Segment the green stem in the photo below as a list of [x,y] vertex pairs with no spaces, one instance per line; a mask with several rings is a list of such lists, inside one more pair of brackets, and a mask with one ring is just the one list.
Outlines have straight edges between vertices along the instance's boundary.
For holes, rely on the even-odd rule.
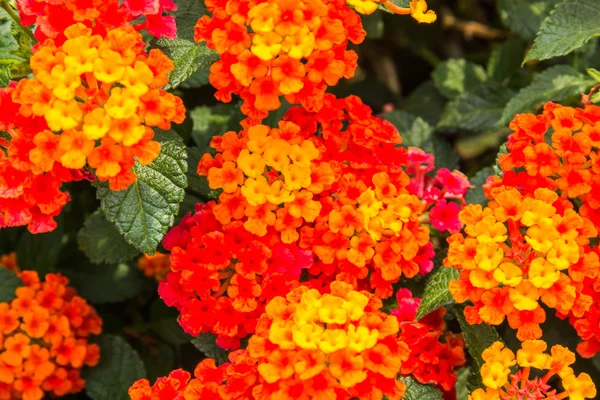
[[19,16],[12,7],[6,0],[2,0],[0,3],[1,6],[7,13],[18,25],[25,34],[31,38],[34,42],[37,41],[32,31],[22,25]]

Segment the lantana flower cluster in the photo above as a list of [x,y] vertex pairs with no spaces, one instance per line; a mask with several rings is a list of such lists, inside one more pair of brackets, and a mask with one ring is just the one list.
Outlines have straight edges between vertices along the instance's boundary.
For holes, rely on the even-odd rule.
[[[341,78],[352,78],[357,67],[357,54],[352,50],[348,50],[348,43],[360,44],[366,36],[358,13],[373,13],[379,4],[374,1],[354,0],[347,2],[355,8],[349,8],[345,1],[323,0],[241,0],[237,1],[207,1],[206,5],[212,16],[204,15],[195,26],[195,41],[205,43],[220,54],[220,59],[211,66],[210,82],[217,89],[216,98],[224,102],[230,102],[233,94],[240,95],[244,102],[241,111],[249,117],[249,123],[259,122],[271,111],[281,107],[281,96],[293,104],[300,104],[309,111],[317,111],[323,106],[324,94],[328,86],[336,85]],[[388,2],[392,6],[398,8],[398,12],[411,13],[420,21],[431,22],[435,19],[435,14],[423,14],[427,7],[424,0],[413,0],[409,9],[401,9]]]
[[390,314],[398,318],[400,330],[399,339],[407,345],[410,350],[408,359],[402,363],[401,372],[403,376],[409,376],[421,383],[437,386],[445,394],[444,398],[455,398],[456,371],[465,364],[464,341],[461,335],[447,331],[447,327],[444,318],[446,314],[446,309],[442,307],[416,321],[417,310],[421,302],[421,298],[414,298],[410,290],[402,287],[396,292],[397,308],[391,310]]
[[0,399],[9,399],[41,400],[45,394],[60,396],[81,391],[86,385],[80,374],[82,366],[93,366],[97,364],[100,356],[99,347],[95,344],[88,343],[88,336],[101,334],[102,322],[92,307],[71,288],[67,286],[69,282],[67,278],[59,274],[47,274],[42,283],[35,271],[24,271],[18,274],[25,285],[16,289],[16,298],[9,303],[0,303]]
[[174,11],[178,8],[172,0],[90,0],[86,1],[76,0],[18,0],[17,4],[22,23],[26,26],[37,25],[33,35],[41,42],[51,38],[60,46],[67,38],[65,32],[68,27],[81,22],[94,30],[94,34],[105,36],[108,31],[126,26],[131,22],[137,30],[146,29],[148,33],[156,37],[167,37],[172,39],[176,38],[176,28],[174,16],[163,15],[167,12]]
[[[486,388],[476,390],[469,396],[469,400],[533,399],[565,399],[580,400],[596,398],[596,391],[594,383],[589,375],[584,372],[576,376],[570,365],[575,362],[575,354],[561,345],[552,346],[550,354],[546,354],[547,344],[541,340],[526,340],[516,354],[497,341],[484,351],[482,355],[484,362],[480,372],[483,384]],[[559,392],[547,383],[554,376],[558,376],[565,391]],[[547,370],[546,374],[539,378],[532,373],[536,370]],[[512,371],[516,368],[517,372]]]
[[195,337],[201,332],[209,332],[217,335],[217,345],[227,349],[238,349],[240,340],[254,333],[256,324],[268,301],[277,296],[283,296],[297,285],[303,269],[313,264],[311,252],[299,249],[297,245],[282,243],[275,234],[270,236],[271,246],[267,245],[262,238],[247,231],[241,221],[223,224],[217,219],[216,206],[213,202],[203,205],[197,205],[195,215],[188,215],[168,233],[163,242],[164,247],[171,252],[171,272],[160,282],[159,293],[167,305],[176,307],[180,312],[179,322],[184,330]]
[[571,203],[551,190],[543,188],[537,189],[532,196],[523,196],[516,188],[500,187],[494,192],[494,196],[488,207],[483,208],[479,205],[468,205],[458,215],[465,224],[465,235],[458,233],[450,237],[448,256],[443,263],[460,271],[460,279],[450,282],[450,290],[455,300],[460,303],[470,300],[474,305],[465,307],[465,317],[470,324],[486,323],[492,325],[499,325],[507,318],[511,328],[516,329],[519,340],[539,339],[542,334],[539,324],[545,321],[545,312],[539,301],[560,314],[585,312],[590,306],[589,299],[582,298],[578,284],[587,276],[596,276],[598,271],[598,255],[589,249],[589,241],[598,235],[595,226],[576,212]]
[[299,108],[291,108],[277,128],[255,125],[239,133],[229,132],[211,142],[218,154],[214,157],[207,153],[201,160],[197,173],[207,175],[210,188],[223,190],[214,213],[221,222],[242,221],[245,229],[261,237],[277,234],[283,243],[298,243],[300,248],[311,251],[316,257],[308,273],[321,278],[328,276],[357,285],[369,283],[379,297],[386,298],[393,294],[392,284],[402,276],[410,278],[421,272],[430,272],[433,253],[429,240],[429,228],[419,222],[427,204],[411,191],[416,190],[406,170],[410,162],[407,150],[398,146],[402,139],[392,124],[372,116],[370,109],[354,95],[341,100],[326,94],[324,107],[315,113]]
[[[588,105],[583,108],[566,107],[548,102],[540,115],[526,114],[517,115],[510,125],[513,131],[507,144],[507,152],[499,157],[499,164],[503,175],[490,177],[485,187],[487,197],[494,199],[502,186],[514,187],[527,197],[538,188],[545,188],[556,192],[564,199],[570,199],[573,204],[568,212],[574,215],[576,211],[588,226],[593,225],[597,231],[600,227],[600,203],[596,194],[600,187],[600,106]],[[600,314],[597,304],[600,300],[600,286],[598,274],[599,255],[598,248],[582,242],[577,244],[581,247],[579,261],[572,260],[569,272],[576,297],[573,308],[557,309],[558,316],[569,320],[583,341],[578,347],[578,351],[582,356],[591,357],[600,350],[600,331],[598,323]],[[568,299],[564,299],[569,306],[573,293],[573,288],[568,288],[571,292]],[[591,238],[592,231],[588,229]]]
[[33,172],[34,166],[30,159],[29,154],[34,145],[32,138],[41,131],[48,129],[46,122],[42,117],[26,116],[19,113],[19,105],[12,102],[12,96],[15,90],[16,83],[12,82],[7,88],[0,88],[0,131],[4,131],[8,136],[0,137],[0,229],[8,227],[27,226],[31,233],[43,233],[55,229],[57,224],[54,217],[58,216],[69,199],[69,195],[60,189],[64,182],[79,181],[87,177],[83,171],[66,168],[59,163],[54,163],[44,171]]
[[183,104],[178,97],[159,89],[168,82],[167,73],[173,69],[173,63],[159,50],[152,50],[149,55],[145,53],[142,37],[130,27],[111,30],[105,37],[92,34],[92,30],[79,23],[64,30],[67,40],[59,47],[51,39],[42,43],[30,61],[35,78],[19,81],[12,95],[13,101],[20,105],[19,112],[26,116],[44,117],[48,127],[33,135],[27,148],[21,148],[22,153],[28,151],[33,173],[50,172],[56,162],[69,169],[81,169],[88,165],[93,168],[99,180],[108,181],[112,190],[122,190],[137,179],[132,169],[136,158],[141,164],[146,165],[153,161],[160,151],[160,144],[152,140],[154,134],[151,126],[169,130],[171,122],[182,122],[185,116]]
[[368,398],[380,400],[385,396],[389,399],[400,399],[404,396],[405,385],[398,378],[402,364],[408,357],[409,347],[398,338],[399,326],[396,317],[380,312],[381,301],[366,292],[353,291],[350,285],[335,281],[330,288],[330,293],[323,294],[319,291],[302,286],[289,292],[285,297],[276,297],[267,305],[265,313],[261,316],[256,334],[251,337],[247,349],[230,353],[232,363],[216,368],[213,360],[207,359],[200,363],[195,372],[196,378],[189,382],[176,383],[177,377],[161,378],[150,388],[148,381],[138,381],[130,390],[131,399],[142,399],[144,394],[151,399],[158,398],[162,388],[168,385],[177,387],[177,392],[185,399],[213,398],[218,399],[335,399]]

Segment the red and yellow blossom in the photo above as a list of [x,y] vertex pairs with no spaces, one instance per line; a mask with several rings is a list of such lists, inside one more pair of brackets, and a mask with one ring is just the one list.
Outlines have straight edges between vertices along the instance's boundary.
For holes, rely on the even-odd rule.
[[546,188],[555,191],[565,198],[574,199],[582,205],[577,209],[582,216],[589,219],[600,229],[600,200],[596,194],[600,188],[600,106],[589,105],[584,108],[565,107],[554,103],[547,103],[541,115],[525,114],[518,114],[509,126],[514,131],[509,137],[507,145],[508,152],[500,156],[499,164],[503,172],[502,178],[491,177],[486,186],[488,197],[495,187],[504,185],[516,187],[524,194],[531,194],[538,188]]
[[517,331],[517,337],[521,340],[538,339],[543,335],[539,325],[545,321],[545,311],[541,307],[540,302],[562,315],[575,308],[584,313],[590,306],[589,302],[582,300],[580,285],[584,278],[597,276],[599,267],[597,254],[591,251],[588,240],[597,236],[597,230],[591,221],[577,213],[570,202],[549,189],[539,188],[531,195],[522,195],[515,187],[497,187],[493,193],[493,199],[485,209],[478,205],[467,205],[458,216],[465,225],[465,234],[458,233],[450,237],[448,255],[444,262],[446,266],[460,270],[460,279],[450,282],[450,290],[455,300],[460,303],[470,300],[474,305],[465,308],[465,317],[470,324],[484,323],[498,325],[507,318],[510,326]]
[[8,303],[0,303],[0,399],[8,399],[40,400],[47,394],[60,396],[81,391],[86,385],[80,374],[82,366],[93,366],[97,364],[100,356],[99,346],[88,343],[88,335],[97,335],[101,333],[102,322],[92,307],[68,286],[68,279],[59,274],[47,274],[44,283],[40,281],[35,271],[24,271],[19,274],[25,285],[16,289],[16,299]]
[[308,271],[312,276],[331,277],[357,285],[368,282],[378,296],[384,298],[393,295],[392,284],[404,276],[411,278],[421,272],[428,273],[433,252],[429,240],[429,228],[420,223],[427,204],[416,194],[420,185],[412,185],[406,170],[411,161],[405,148],[398,147],[402,139],[392,124],[372,116],[370,109],[354,96],[342,99],[327,94],[324,99],[325,105],[319,112],[310,112],[299,107],[291,108],[277,128],[255,125],[239,133],[229,132],[212,140],[211,146],[217,150],[215,158],[206,153],[199,164],[198,174],[207,175],[210,188],[223,190],[214,209],[215,217],[222,223],[238,223],[247,231],[267,241],[274,235],[283,243],[294,244],[315,255],[315,262]]
[[8,136],[0,137],[0,229],[8,227],[27,226],[31,233],[41,233],[50,231],[56,228],[56,222],[53,218],[59,215],[62,209],[69,200],[69,195],[60,189],[64,182],[78,181],[89,177],[84,171],[66,168],[61,164],[52,162],[41,171],[32,172],[34,165],[30,158],[30,153],[35,145],[33,139],[39,132],[49,129],[43,117],[38,117],[31,115],[22,115],[19,111],[20,106],[11,100],[15,90],[16,83],[12,82],[7,88],[0,88],[0,131],[4,131]]
[[[177,7],[172,0],[91,0],[87,1],[75,0],[16,0],[22,23],[27,26],[36,24],[34,35],[41,42],[47,39],[54,39],[58,46],[67,39],[65,32],[66,28],[77,23],[82,23],[94,30],[94,34],[99,34],[103,36],[112,29],[125,26],[131,22],[137,30],[146,29],[148,33],[156,37],[167,37],[172,39],[176,38],[176,28],[174,16],[163,16],[164,12],[175,11]],[[133,22],[141,16],[145,17],[142,22]]]
[[[366,35],[359,16],[355,11],[362,13],[374,12],[378,2],[369,0],[349,1],[351,8],[344,1],[324,0],[262,0],[214,1],[205,4],[213,16],[202,16],[195,28],[195,39],[199,42],[206,42],[208,47],[217,51],[221,59],[211,66],[210,82],[217,89],[216,98],[224,102],[230,102],[233,94],[239,94],[244,101],[242,112],[249,117],[249,122],[260,122],[270,111],[280,108],[282,95],[289,103],[300,104],[309,111],[317,111],[324,105],[324,94],[328,86],[334,86],[342,78],[352,78],[357,67],[357,53],[347,49],[349,42],[357,44],[363,41]],[[413,0],[409,9],[398,9],[403,13],[412,13],[419,21],[430,22],[432,14],[423,14],[427,7],[424,0]]]
[[413,298],[410,290],[401,287],[396,294],[396,299],[398,303],[398,308],[392,309],[390,314],[397,317],[400,325],[400,340],[408,345],[410,351],[408,359],[402,365],[401,372],[403,376],[409,376],[421,383],[434,385],[444,392],[444,398],[455,398],[455,385],[457,380],[456,371],[465,364],[464,342],[461,335],[447,331],[444,319],[446,309],[441,307],[420,320],[415,320],[418,308],[421,302],[421,298]]
[[350,399],[355,398],[378,400],[384,399],[397,400],[404,396],[405,385],[398,380],[403,363],[408,357],[409,347],[398,338],[399,326],[397,319],[381,312],[382,302],[367,292],[354,291],[351,286],[340,282],[333,282],[330,287],[330,293],[323,294],[318,290],[303,286],[291,291],[285,297],[277,296],[270,301],[259,321],[256,333],[250,339],[247,349],[230,353],[231,362],[219,367],[210,359],[203,360],[194,371],[196,378],[188,382],[190,375],[177,370],[167,378],[160,378],[151,388],[147,380],[137,381],[129,391],[132,400],[161,399],[162,388],[171,387],[172,397],[188,400],[211,399],[247,399],[262,400],[278,398],[284,400]]
[[[485,389],[478,389],[469,395],[469,400],[496,400],[529,399],[533,400],[552,399],[562,399],[581,400],[595,398],[596,394],[595,384],[587,373],[576,375],[570,365],[575,362],[575,354],[561,345],[556,345],[551,348],[550,354],[546,353],[547,343],[541,340],[526,340],[516,354],[499,342],[494,343],[484,351],[482,357],[485,362],[481,368],[480,373]],[[549,380],[557,374],[564,390],[560,393],[548,384]],[[547,370],[547,373],[540,378],[532,373],[532,369]],[[511,368],[519,368],[516,373],[511,373]]]
[[186,114],[181,99],[160,89],[168,82],[167,73],[173,69],[173,63],[159,50],[152,50],[146,55],[142,36],[130,27],[111,30],[104,36],[97,35],[83,24],[76,24],[65,29],[66,41],[60,46],[50,39],[42,43],[31,59],[31,65],[35,78],[20,80],[12,93],[12,99],[19,107],[18,113],[26,117],[42,119],[46,122],[28,138],[28,149],[21,147],[21,156],[35,176],[52,171],[55,165],[74,170],[79,170],[89,165],[99,180],[108,181],[112,190],[122,190],[137,179],[132,169],[136,158],[144,166],[156,159],[161,145],[153,139],[153,127],[169,129],[172,122],[181,123]]

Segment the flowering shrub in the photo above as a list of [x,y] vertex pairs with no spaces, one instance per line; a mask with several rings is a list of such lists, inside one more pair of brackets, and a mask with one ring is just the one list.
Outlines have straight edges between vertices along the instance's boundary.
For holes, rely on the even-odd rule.
[[283,400],[290,399],[582,400],[595,398],[600,369],[592,359],[600,350],[600,106],[597,33],[598,7],[593,0],[556,0],[477,2],[389,0],[0,0],[0,255],[0,376],[0,400],[71,396],[94,400]]
[[100,349],[96,344],[88,343],[88,336],[101,334],[102,321],[91,306],[68,286],[69,280],[60,274],[48,274],[42,283],[35,271],[24,271],[19,273],[24,285],[16,289],[16,298],[10,302],[0,303],[0,318],[2,325],[0,340],[0,398],[9,400],[14,399],[40,400],[47,393],[57,396],[80,392],[85,386],[85,382],[81,377],[81,367],[86,366],[96,366],[100,356]]

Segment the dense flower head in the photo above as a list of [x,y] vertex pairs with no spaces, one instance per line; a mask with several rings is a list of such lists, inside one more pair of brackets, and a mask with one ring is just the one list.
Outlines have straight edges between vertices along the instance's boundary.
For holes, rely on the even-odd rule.
[[[403,362],[407,360],[410,351],[407,345],[398,339],[399,325],[396,318],[379,311],[382,306],[381,301],[367,292],[354,291],[350,285],[335,281],[330,287],[331,293],[321,294],[318,290],[301,287],[290,292],[286,297],[276,297],[266,306],[266,312],[261,318],[256,334],[250,338],[247,350],[251,357],[257,360],[261,383],[253,389],[253,393],[260,393],[264,398],[301,399],[338,399],[365,398],[380,400],[385,396],[390,400],[403,398],[405,387],[398,379]],[[298,398],[293,393],[302,393]]]
[[246,231],[240,221],[223,224],[216,217],[215,204],[211,202],[204,205],[197,205],[195,215],[188,215],[166,235],[163,245],[170,252],[171,272],[160,282],[159,293],[167,305],[176,307],[180,312],[179,322],[185,331],[196,337],[200,332],[209,332],[217,335],[217,344],[226,349],[239,348],[239,340],[253,333],[258,319],[262,313],[267,302],[274,297],[283,295],[296,286],[303,270],[313,263],[310,251],[302,250],[295,244],[283,244],[275,234],[265,239]]
[[[316,111],[323,106],[324,94],[328,86],[334,86],[342,78],[352,78],[357,67],[357,54],[352,50],[348,50],[348,42],[356,44],[362,42],[366,35],[359,16],[355,11],[371,14],[377,7],[377,1],[350,0],[351,9],[344,0],[240,0],[220,1],[210,0],[205,3],[212,16],[204,15],[195,26],[195,40],[206,44],[220,54],[220,59],[211,66],[210,82],[217,89],[216,98],[224,102],[230,102],[233,94],[239,94],[244,101],[242,112],[248,116],[250,121],[259,122],[271,111],[281,107],[281,96],[293,104],[299,104],[311,111]],[[422,14],[423,7],[428,8],[424,0],[412,2],[407,11],[413,15]]]
[[19,105],[12,101],[12,96],[15,91],[16,82],[12,82],[7,88],[0,88],[0,131],[4,131],[8,136],[0,137],[0,229],[8,227],[27,226],[31,233],[41,233],[53,230],[57,226],[54,217],[58,216],[69,199],[69,195],[61,190],[62,183],[81,180],[88,177],[83,171],[67,168],[58,163],[54,163],[48,166],[42,171],[32,171],[33,165],[30,159],[29,152],[35,147],[34,138],[38,133],[49,128],[44,118],[31,115],[23,115],[19,113]]
[[465,317],[470,324],[484,323],[498,325],[508,318],[508,324],[517,331],[517,337],[521,340],[538,339],[543,335],[539,325],[545,321],[545,312],[540,302],[562,315],[572,310],[581,313],[590,308],[589,296],[582,295],[580,283],[586,278],[597,277],[599,267],[598,256],[589,246],[590,240],[598,235],[593,223],[576,212],[570,202],[549,189],[539,188],[531,195],[522,195],[515,187],[497,187],[487,208],[480,205],[467,205],[458,216],[465,225],[465,234],[458,233],[450,236],[448,255],[444,262],[446,266],[460,270],[460,279],[450,282],[450,290],[455,300],[460,303],[470,300],[474,305],[465,308]]
[[398,318],[400,330],[399,339],[408,345],[410,351],[408,359],[402,364],[401,373],[405,376],[411,376],[419,382],[425,384],[434,384],[444,392],[448,394],[448,398],[454,398],[450,393],[454,393],[457,377],[455,371],[465,364],[464,341],[461,336],[446,330],[446,324],[444,320],[446,309],[442,307],[438,309],[419,320],[415,320],[418,307],[421,302],[421,298],[413,298],[409,289],[402,288],[397,291],[396,296],[398,303],[398,308],[392,310],[390,314]]
[[165,277],[170,270],[170,259],[169,255],[164,253],[156,252],[156,254],[150,255],[145,254],[141,256],[138,260],[138,269],[143,272],[146,277],[154,279],[159,281]]
[[509,137],[507,148],[508,152],[499,157],[499,164],[503,172],[502,178],[491,177],[486,186],[488,196],[492,196],[495,188],[502,185],[516,187],[524,194],[531,194],[538,188],[547,188],[555,191],[565,198],[574,199],[576,203],[582,203],[578,210],[582,216],[590,219],[600,228],[600,199],[596,194],[600,189],[600,107],[591,104],[583,108],[566,107],[553,103],[547,103],[542,114],[538,115],[528,114],[518,114],[509,125],[513,132]]
[[378,296],[384,298],[393,295],[392,285],[403,276],[410,277],[431,271],[433,250],[429,240],[429,228],[420,222],[428,204],[415,194],[421,186],[413,183],[406,170],[412,159],[407,150],[398,146],[402,139],[392,124],[372,116],[370,109],[354,96],[338,100],[332,95],[325,95],[325,106],[316,113],[297,107],[290,109],[276,128],[256,124],[239,133],[229,132],[212,140],[211,145],[217,152],[215,157],[205,154],[199,164],[198,173],[207,176],[210,188],[222,190],[214,214],[221,223],[238,222],[247,231],[265,239],[275,235],[284,244],[294,244],[314,254],[316,262],[307,270],[311,276],[330,277],[357,285],[369,284]]
[[20,80],[12,93],[12,99],[18,106],[18,113],[24,116],[43,120],[39,130],[28,137],[28,144],[20,146],[22,161],[34,175],[52,172],[57,164],[67,169],[80,170],[88,165],[93,168],[98,179],[109,182],[111,190],[120,190],[129,186],[137,178],[132,168],[136,159],[145,166],[155,159],[160,151],[160,144],[153,140],[153,127],[169,129],[172,122],[181,123],[186,114],[181,99],[160,89],[168,82],[167,73],[173,69],[173,63],[159,50],[144,51],[142,36],[130,27],[110,30],[105,36],[93,34],[93,30],[80,23],[65,29],[66,41],[58,47],[51,38],[42,43],[30,61],[35,78]]
[[101,333],[102,322],[92,307],[69,287],[67,278],[59,274],[47,274],[43,283],[35,271],[23,271],[19,275],[25,285],[16,289],[16,298],[10,302],[0,303],[0,399],[9,399],[41,400],[45,394],[60,396],[81,391],[86,385],[80,374],[82,366],[93,366],[97,364],[100,356],[100,351],[98,345],[88,343],[88,335],[97,335]]
[[172,39],[176,38],[176,29],[174,17],[163,15],[164,13],[176,10],[176,6],[172,0],[64,0],[16,0],[22,23],[26,26],[36,24],[34,35],[41,42],[47,39],[54,39],[57,45],[62,44],[67,38],[65,32],[66,28],[74,24],[82,23],[94,30],[94,34],[104,35],[114,28],[123,27],[131,22],[137,30],[146,29],[148,33],[156,37],[167,37]]
[[[496,342],[484,351],[482,356],[485,363],[481,368],[480,373],[485,389],[477,389],[469,396],[469,400],[515,400],[526,399],[530,400],[559,399],[581,400],[595,398],[596,394],[595,384],[587,373],[576,375],[570,365],[575,362],[575,354],[561,345],[556,345],[551,348],[550,354],[546,353],[547,343],[541,340],[527,340],[521,344],[521,348],[517,351],[516,355],[501,342]],[[560,380],[564,390],[561,394],[547,383],[556,374]],[[546,374],[541,377],[534,377],[532,368],[536,370],[547,370]],[[519,369],[515,374],[510,369]]]

